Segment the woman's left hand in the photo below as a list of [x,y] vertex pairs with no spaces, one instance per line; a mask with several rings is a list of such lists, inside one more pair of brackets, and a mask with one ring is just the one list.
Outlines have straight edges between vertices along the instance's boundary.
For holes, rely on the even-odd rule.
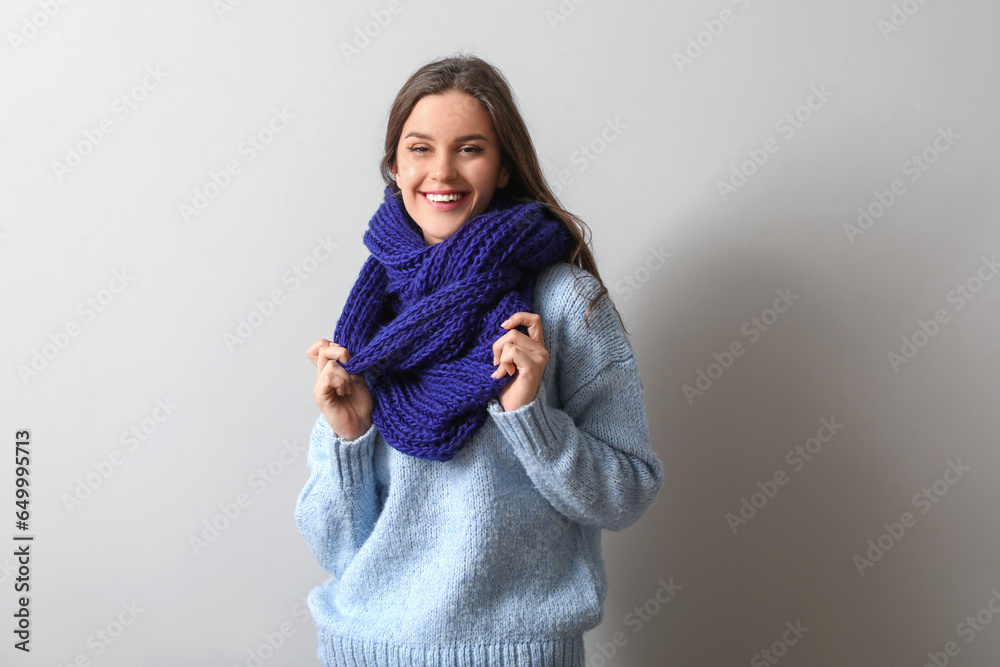
[[[549,359],[549,354],[544,345],[540,315],[528,312],[517,312],[500,325],[510,330],[495,341],[493,345],[494,365],[499,365],[491,377],[500,378],[506,373],[513,376],[513,380],[500,390],[498,398],[505,411],[514,410],[531,402],[534,398],[540,385],[543,371]],[[528,331],[527,335],[514,328],[520,325],[526,326]]]

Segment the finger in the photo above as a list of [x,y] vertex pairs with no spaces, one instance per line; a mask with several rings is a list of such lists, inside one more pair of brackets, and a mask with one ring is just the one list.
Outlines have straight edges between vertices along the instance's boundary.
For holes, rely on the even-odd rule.
[[[330,361],[340,361],[346,364],[349,359],[350,355],[346,349],[331,343],[330,346],[320,348],[318,351],[318,357],[317,362],[318,374],[322,374],[323,369],[327,366]],[[338,368],[344,370],[339,364],[333,363]]]
[[508,332],[499,337],[492,345],[493,365],[497,365],[499,361],[501,353],[507,343],[513,339],[515,335],[521,333],[514,331],[512,332]]
[[509,344],[516,344],[520,349],[537,353],[545,349],[544,345],[544,341],[530,338],[516,329],[514,329],[504,334],[494,342],[492,346],[493,356],[493,365],[497,365],[503,350]]
[[318,351],[323,347],[330,344],[330,341],[326,339],[320,339],[309,347],[306,352],[308,358],[309,358],[315,366],[318,361]]
[[[315,363],[319,363],[319,358],[322,354],[324,350],[337,349],[346,351],[346,349],[336,343],[326,339],[321,339],[308,348],[306,353]],[[348,360],[350,356],[348,353]],[[344,360],[346,364],[347,359]]]
[[516,329],[507,332],[497,339],[492,345],[493,355],[493,364],[497,365],[505,348],[510,345],[516,342],[522,342],[529,341],[525,335]]
[[350,382],[350,375],[334,360],[330,358],[320,371],[320,376],[318,382],[320,385],[332,390],[335,395],[342,396],[346,395]]
[[538,346],[534,341],[522,335],[520,340],[507,344],[501,354],[497,371],[503,369],[496,377],[502,377],[504,372],[513,375],[517,372],[521,375],[540,373],[548,363],[548,351],[543,347]]
[[350,360],[351,356],[347,349],[332,342],[329,346],[323,347],[318,351],[319,358],[324,362],[329,359],[336,359],[346,363]]
[[507,367],[503,364],[499,364],[493,371],[491,375],[492,378],[497,379],[502,377],[508,373]]
[[329,356],[324,356],[324,351],[343,349],[335,343],[325,339],[321,339],[307,350],[307,354],[316,366],[320,366],[324,365]]
[[533,313],[522,311],[515,313],[501,325],[510,328],[518,326],[523,326],[527,327],[528,333],[528,337],[541,343],[543,340],[542,328],[540,315]]
[[505,374],[513,375],[517,370],[519,360],[522,356],[522,351],[518,348],[514,342],[508,342],[503,348],[498,359],[498,368],[493,372],[493,377],[501,377]]

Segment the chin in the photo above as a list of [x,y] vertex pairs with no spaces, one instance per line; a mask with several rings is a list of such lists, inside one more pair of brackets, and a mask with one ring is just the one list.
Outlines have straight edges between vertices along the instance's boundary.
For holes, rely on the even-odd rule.
[[[455,234],[458,230],[458,228],[450,228],[446,230],[442,229],[432,229],[429,231],[430,235],[443,241]],[[425,238],[426,240],[426,233]]]

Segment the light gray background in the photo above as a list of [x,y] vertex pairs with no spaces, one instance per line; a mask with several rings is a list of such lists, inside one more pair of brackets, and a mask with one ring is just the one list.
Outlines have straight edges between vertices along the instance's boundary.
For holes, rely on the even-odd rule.
[[[12,546],[0,548],[0,664],[69,665],[80,653],[97,665],[248,665],[282,624],[289,635],[263,665],[314,665],[316,633],[301,604],[307,591],[325,578],[296,529],[292,507],[307,475],[303,450],[316,415],[307,345],[329,335],[367,252],[360,239],[383,191],[377,168],[389,104],[409,74],[426,61],[464,48],[496,64],[510,79],[549,179],[564,177],[561,200],[591,226],[598,265],[629,328],[644,380],[653,446],[665,465],[664,491],[640,523],[603,541],[610,586],[603,623],[587,635],[589,666],[769,664],[756,654],[776,643],[781,665],[919,666],[954,640],[953,666],[993,665],[1000,650],[1000,622],[987,605],[1000,587],[997,376],[1000,279],[969,285],[979,292],[960,309],[947,295],[997,255],[998,7],[990,2],[715,0],[708,2],[400,2],[397,15],[383,2],[234,2],[223,12],[211,0],[172,2],[7,0],[0,17],[0,287],[3,352],[0,540],[13,545],[13,433],[32,431],[32,654],[12,650]],[[788,481],[735,534],[725,518],[780,470]],[[853,242],[845,230],[896,178],[906,191]],[[185,219],[180,210],[232,159],[241,169],[200,214]],[[784,457],[817,433],[822,417],[844,425],[800,471]],[[941,308],[948,318],[908,362],[894,369],[889,358]],[[717,186],[770,139],[779,148],[725,199]],[[190,541],[243,493],[249,506],[197,554]],[[239,346],[225,340],[276,289],[284,299]],[[120,464],[71,512],[64,500],[117,450]],[[251,161],[239,145],[268,126],[276,109],[293,117]],[[112,130],[67,174],[55,167],[107,118]],[[945,476],[949,460],[969,469],[929,505],[913,498]],[[349,59],[341,47],[374,20],[372,11],[392,19]],[[142,611],[109,646],[96,638],[133,601]],[[118,99],[141,85],[149,69],[160,71],[125,117]],[[881,538],[891,549],[860,574],[855,560]],[[694,385],[700,370],[716,374],[712,386],[689,402],[682,385]],[[915,180],[904,163],[928,149],[935,162]],[[799,298],[775,320],[766,311],[785,288]],[[915,521],[898,540],[882,534],[908,510]],[[726,369],[708,366],[738,340],[744,350]],[[782,632],[797,621],[809,630],[783,652]],[[46,351],[53,358],[26,380],[18,370]],[[797,111],[805,120],[790,138],[777,120]],[[650,602],[670,579],[681,587],[667,603]],[[121,437],[135,426],[150,434],[133,449]],[[296,264],[315,269],[298,285],[285,277]],[[762,315],[772,322],[755,342],[745,334]],[[936,155],[934,139],[949,128],[958,138]],[[689,38],[707,46],[679,68]],[[318,237],[337,248],[310,265]],[[79,331],[58,349],[59,332],[75,322]],[[830,95],[803,110],[814,86]],[[637,606],[653,610],[640,625],[629,615]],[[160,423],[157,400],[177,406]],[[100,312],[88,317],[87,299],[103,299]],[[980,631],[961,624],[979,612]]]

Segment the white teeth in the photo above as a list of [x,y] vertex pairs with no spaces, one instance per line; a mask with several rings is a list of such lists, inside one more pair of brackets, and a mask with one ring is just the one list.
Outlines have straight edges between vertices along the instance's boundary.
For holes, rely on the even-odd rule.
[[464,195],[460,194],[451,194],[447,195],[429,194],[424,194],[430,201],[439,202],[446,202],[455,201],[459,199]]

